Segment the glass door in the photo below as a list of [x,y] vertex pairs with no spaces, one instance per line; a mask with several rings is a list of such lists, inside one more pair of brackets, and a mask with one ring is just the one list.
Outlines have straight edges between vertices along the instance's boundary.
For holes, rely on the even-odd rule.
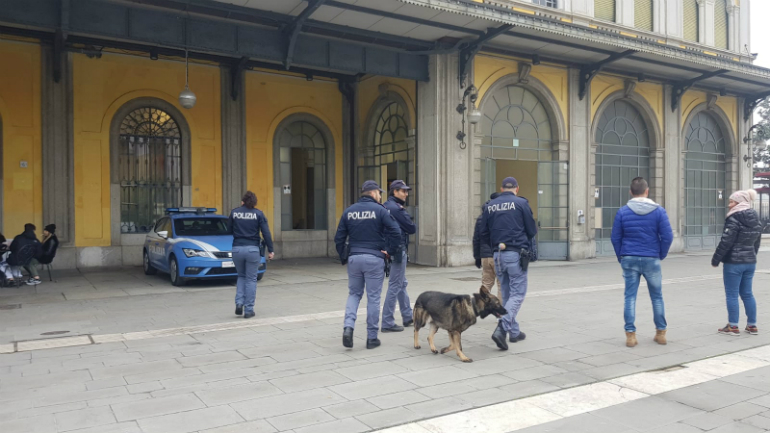
[[569,252],[568,230],[569,206],[569,167],[568,162],[560,161],[556,162],[538,162],[538,191],[537,212],[538,234],[537,238],[539,258],[545,260],[566,260]]

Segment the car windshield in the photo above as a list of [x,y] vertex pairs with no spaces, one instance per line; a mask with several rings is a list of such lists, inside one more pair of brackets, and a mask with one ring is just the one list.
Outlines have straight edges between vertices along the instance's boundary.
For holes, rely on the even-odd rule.
[[174,219],[174,225],[176,236],[213,236],[228,235],[228,230],[227,219],[223,218],[190,218],[186,219]]

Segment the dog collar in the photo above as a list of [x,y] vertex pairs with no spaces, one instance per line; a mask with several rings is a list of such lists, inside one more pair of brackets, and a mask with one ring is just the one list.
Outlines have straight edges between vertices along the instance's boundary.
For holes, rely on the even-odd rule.
[[479,314],[477,310],[476,303],[475,299],[472,297],[471,296],[472,300],[472,304],[473,310],[475,316],[478,316]]

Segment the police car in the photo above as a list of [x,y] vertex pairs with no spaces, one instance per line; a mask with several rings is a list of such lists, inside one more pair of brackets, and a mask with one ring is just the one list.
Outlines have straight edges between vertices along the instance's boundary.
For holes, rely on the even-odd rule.
[[[238,278],[232,257],[232,248],[233,238],[228,226],[228,217],[216,214],[216,208],[167,208],[167,215],[159,219],[146,237],[143,249],[143,266],[145,274],[154,275],[158,271],[169,273],[172,285],[182,286],[190,279]],[[261,246],[262,256],[258,274],[258,280],[262,279],[266,270],[266,261],[263,246]]]

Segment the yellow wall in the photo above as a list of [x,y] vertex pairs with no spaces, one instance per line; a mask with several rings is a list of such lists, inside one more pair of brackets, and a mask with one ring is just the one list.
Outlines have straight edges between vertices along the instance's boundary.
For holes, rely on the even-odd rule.
[[[682,97],[681,101],[682,123],[682,128],[686,127],[685,123],[688,117],[695,107],[703,103],[707,103],[707,93],[700,91],[687,91]],[[738,130],[738,111],[737,100],[735,97],[721,96],[717,100],[716,105],[724,111],[729,121],[733,131],[733,136],[737,138]]]
[[247,72],[246,77],[246,120],[248,188],[257,194],[259,202],[258,207],[266,214],[272,230],[274,210],[273,183],[273,140],[276,129],[280,122],[292,114],[303,113],[314,115],[324,122],[334,136],[336,185],[336,214],[340,215],[343,211],[342,158],[342,95],[339,91],[337,82],[315,80],[310,82],[300,78],[257,72]]
[[362,140],[367,138],[369,133],[366,129],[368,125],[366,123],[371,113],[372,106],[380,96],[379,88],[381,84],[388,84],[388,90],[398,93],[406,102],[408,106],[407,108],[411,124],[409,125],[410,129],[416,129],[416,85],[415,81],[377,76],[366,79],[359,84],[359,118],[361,125]]
[[[0,122],[2,122],[2,134],[0,138],[3,154],[3,234],[10,238],[22,232],[25,223],[34,223],[39,229],[43,226],[42,215],[42,180],[40,83],[41,51],[39,45],[0,41]],[[21,168],[21,161],[27,161],[27,168]]]
[[90,59],[83,55],[73,55],[75,186],[76,246],[107,246],[111,244],[110,221],[110,125],[117,110],[135,98],[154,97],[172,104],[183,114],[190,128],[191,150],[190,161],[192,169],[192,203],[184,205],[221,207],[222,203],[220,86],[219,69],[211,66],[190,65],[190,87],[197,96],[197,105],[189,111],[178,105],[178,95],[185,85],[185,63],[160,60],[156,61],[128,56],[106,54],[100,59]]
[[[518,60],[498,57],[478,55],[474,61],[474,84],[479,91],[479,104],[486,93],[497,81],[509,75],[518,73]],[[565,125],[569,125],[569,100],[568,71],[564,68],[543,64],[532,66],[530,76],[542,82],[550,91],[558,103]],[[569,135],[567,129],[565,136]]]
[[[591,119],[594,120],[599,108],[608,96],[618,91],[624,90],[624,79],[619,77],[603,75],[599,75],[591,82]],[[663,128],[664,99],[663,90],[663,86],[660,84],[645,82],[637,82],[635,92],[642,96],[654,111],[656,116],[659,128]]]

